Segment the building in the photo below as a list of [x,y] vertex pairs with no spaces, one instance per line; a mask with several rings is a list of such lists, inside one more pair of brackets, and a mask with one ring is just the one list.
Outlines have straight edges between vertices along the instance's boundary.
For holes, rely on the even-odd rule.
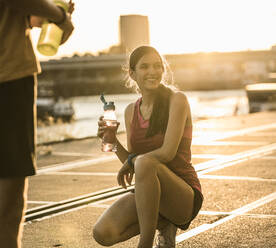
[[150,44],[149,23],[148,18],[147,16],[137,15],[122,15],[121,17],[120,15],[119,30],[119,40],[120,44],[127,53],[132,51],[132,50],[138,46],[143,45],[148,45]]

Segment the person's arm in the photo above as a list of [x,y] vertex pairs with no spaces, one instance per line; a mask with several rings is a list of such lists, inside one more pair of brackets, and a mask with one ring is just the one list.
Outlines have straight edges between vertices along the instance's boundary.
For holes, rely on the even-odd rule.
[[[13,8],[20,12],[24,15],[37,16],[48,19],[49,20],[55,23],[64,31],[62,39],[61,44],[65,43],[70,36],[74,28],[74,27],[71,21],[71,14],[73,11],[72,9],[71,12],[66,14],[65,19],[64,16],[64,12],[51,1],[49,0],[0,0],[1,1],[5,2],[5,4],[11,8]],[[70,3],[72,4],[74,9],[74,4]]]
[[[151,156],[155,158],[160,162],[165,163],[171,161],[175,156],[184,132],[185,124],[187,120],[188,115],[190,115],[190,110],[188,101],[185,95],[179,92],[172,95],[171,103],[170,104],[169,117],[168,124],[164,139],[163,145],[159,148],[143,155],[147,156]],[[136,158],[134,158],[134,162]]]
[[120,161],[123,163],[127,160],[128,156],[131,152],[132,150],[130,142],[131,122],[133,114],[134,106],[133,102],[132,104],[130,104],[126,107],[124,115],[126,131],[127,141],[127,149],[124,148],[118,140],[117,141],[117,150],[116,154]]
[[62,21],[63,17],[62,9],[61,11],[52,1],[48,0],[1,0],[10,7],[15,9],[21,12],[22,14],[27,15],[33,15],[43,17],[58,23]]

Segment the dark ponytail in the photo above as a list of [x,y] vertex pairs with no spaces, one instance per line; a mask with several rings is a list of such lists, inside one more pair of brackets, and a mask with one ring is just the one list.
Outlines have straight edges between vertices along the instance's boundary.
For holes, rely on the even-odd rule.
[[155,96],[152,113],[149,122],[149,127],[146,134],[146,137],[150,137],[160,133],[165,133],[167,127],[169,115],[170,99],[171,93],[172,95],[172,90],[162,84],[161,83],[157,90],[156,91]]

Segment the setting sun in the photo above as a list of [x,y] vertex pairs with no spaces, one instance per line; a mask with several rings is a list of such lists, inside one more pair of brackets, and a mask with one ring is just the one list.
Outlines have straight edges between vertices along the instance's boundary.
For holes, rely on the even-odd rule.
[[[87,52],[92,53],[107,49],[113,45],[118,44],[118,24],[120,15],[135,14],[148,15],[150,28],[150,44],[155,47],[163,54],[188,53],[198,52],[225,51],[258,50],[270,49],[270,47],[276,43],[276,35],[274,31],[274,25],[276,22],[276,2],[272,0],[255,1],[249,0],[240,1],[236,0],[231,1],[221,0],[202,0],[188,1],[182,0],[160,1],[155,0],[149,1],[143,0],[139,1],[129,1],[125,0],[111,1],[104,0],[95,2],[80,0],[75,0],[75,11],[72,16],[75,26],[75,30],[71,38],[65,45],[60,48],[59,53],[55,56],[71,55],[75,53],[83,54]],[[33,30],[33,37],[35,45],[40,30]]]

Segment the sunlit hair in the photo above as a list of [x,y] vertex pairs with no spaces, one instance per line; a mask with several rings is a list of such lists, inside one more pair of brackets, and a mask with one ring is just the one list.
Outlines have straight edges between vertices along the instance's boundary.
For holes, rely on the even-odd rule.
[[170,97],[172,93],[176,88],[173,84],[174,84],[173,77],[171,70],[167,62],[159,53],[156,49],[150,46],[141,46],[137,48],[130,54],[127,69],[126,87],[131,88],[135,88],[136,92],[140,92],[139,88],[137,84],[129,75],[130,70],[135,71],[137,64],[142,57],[147,54],[156,54],[160,59],[162,63],[163,71],[163,76],[160,83],[159,87],[155,91],[155,96],[152,113],[149,122],[149,127],[146,134],[146,137],[150,137],[156,134],[161,133],[165,133],[167,127],[169,115]]

